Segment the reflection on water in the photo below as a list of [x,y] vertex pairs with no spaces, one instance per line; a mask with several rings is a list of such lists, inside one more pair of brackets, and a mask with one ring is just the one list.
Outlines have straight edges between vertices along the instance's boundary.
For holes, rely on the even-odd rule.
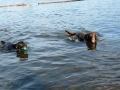
[[28,57],[27,50],[21,49],[17,51],[17,57],[21,58],[22,59],[27,59]]
[[[52,1],[63,1],[61,0],[6,0],[0,2],[1,5],[10,5],[20,3],[28,3],[32,6],[28,7],[0,8],[0,40],[4,40],[8,42],[12,42],[25,41],[29,47],[28,52],[21,50],[18,52],[12,52],[6,53],[0,51],[0,90],[119,90],[120,88],[120,54],[120,27],[119,23],[120,15],[120,0],[86,0],[75,2],[55,4],[48,4],[38,5],[38,3],[43,1],[47,2]],[[66,33],[63,31],[67,29],[74,31],[79,31],[84,32],[88,31],[100,33],[100,38],[97,44],[86,43],[84,42],[77,43],[66,40]]]
[[86,42],[86,47],[87,45],[88,50],[96,50],[97,43]]

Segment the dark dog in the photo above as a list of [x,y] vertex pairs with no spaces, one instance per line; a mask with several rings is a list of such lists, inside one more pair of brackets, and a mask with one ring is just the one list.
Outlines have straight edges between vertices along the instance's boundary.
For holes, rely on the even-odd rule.
[[97,35],[93,32],[91,32],[86,34],[82,32],[78,32],[78,33],[71,32],[67,30],[64,30],[71,36],[76,36],[73,38],[72,39],[74,42],[77,38],[79,42],[80,41],[84,41],[94,43],[98,42],[97,41]]
[[2,47],[1,47],[3,51],[16,51],[21,49],[25,49],[26,51],[27,48],[27,44],[26,46],[25,42],[22,41],[15,44],[10,43],[8,42],[6,43],[5,41],[1,41],[1,43]]

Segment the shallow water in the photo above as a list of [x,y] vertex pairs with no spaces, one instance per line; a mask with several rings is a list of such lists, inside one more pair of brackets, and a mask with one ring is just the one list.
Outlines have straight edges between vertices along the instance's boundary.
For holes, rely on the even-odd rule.
[[[20,7],[0,8],[0,40],[4,40],[8,42],[12,42],[15,43],[19,41],[25,41],[29,48],[28,52],[29,56],[28,59],[21,59],[16,56],[16,52],[4,52],[0,51],[0,90],[119,90],[120,86],[120,73],[119,69],[120,59],[120,50],[119,52],[120,46],[120,35],[119,37],[120,29],[120,9],[119,4],[120,6],[120,0],[102,0],[104,1],[96,0],[87,0],[67,3],[55,4],[50,4],[38,5],[39,2],[42,2],[42,0],[32,0],[28,1],[22,0],[5,0],[4,2],[0,0],[0,6],[5,5],[9,5],[19,3],[26,3],[32,5],[29,7]],[[77,32],[78,31],[82,31],[87,32],[92,31],[97,33],[99,39],[96,50],[87,50],[87,45],[83,42],[72,42],[68,40],[65,31],[66,29]],[[43,0],[46,1],[51,1],[49,0]]]

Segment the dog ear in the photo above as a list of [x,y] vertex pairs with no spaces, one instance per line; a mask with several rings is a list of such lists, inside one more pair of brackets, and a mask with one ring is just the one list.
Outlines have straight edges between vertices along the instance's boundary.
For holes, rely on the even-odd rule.
[[95,39],[97,42],[97,35],[95,33]]
[[21,44],[22,43],[18,42],[15,47],[16,49],[20,49],[21,48]]
[[3,44],[7,43],[5,41],[1,41],[2,45]]
[[97,36],[94,32],[95,40],[96,42],[97,40]]

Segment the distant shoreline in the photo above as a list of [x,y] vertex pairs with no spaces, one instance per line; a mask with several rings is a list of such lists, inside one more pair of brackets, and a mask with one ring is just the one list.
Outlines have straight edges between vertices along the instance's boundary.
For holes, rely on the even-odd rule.
[[81,1],[83,0],[63,0],[65,1],[61,1],[51,2],[44,2],[38,3],[38,5],[42,4],[46,4],[59,3],[63,3],[72,2]]
[[23,6],[32,6],[30,4],[26,4],[22,3],[23,4],[16,4],[12,5],[0,6],[0,8],[12,7]]
[[[43,4],[47,4],[60,3],[64,3],[71,2],[82,1],[84,0],[63,0],[65,1],[61,1],[51,2],[42,2],[38,3],[38,5]],[[30,4],[26,4],[22,3],[23,4],[15,4],[11,5],[1,6],[0,7],[1,8],[14,7],[27,6],[32,6]]]

